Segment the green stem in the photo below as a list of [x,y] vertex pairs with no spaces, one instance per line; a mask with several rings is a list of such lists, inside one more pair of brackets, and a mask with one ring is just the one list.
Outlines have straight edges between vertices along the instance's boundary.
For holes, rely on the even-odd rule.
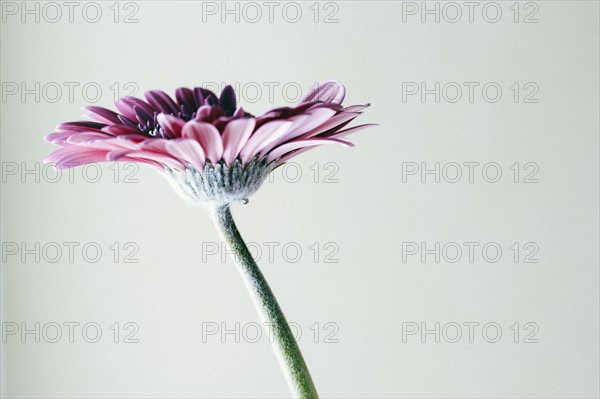
[[236,261],[238,268],[263,323],[272,328],[273,336],[273,347],[292,393],[296,398],[318,398],[317,392],[298,346],[296,340],[274,295],[263,275],[244,242],[234,222],[228,205],[217,205],[214,209],[214,220],[223,239],[237,254]]

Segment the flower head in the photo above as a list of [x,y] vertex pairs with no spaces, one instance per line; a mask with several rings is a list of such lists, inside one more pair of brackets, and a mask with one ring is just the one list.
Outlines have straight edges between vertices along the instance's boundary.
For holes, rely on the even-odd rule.
[[61,147],[50,154],[45,161],[56,163],[57,168],[66,168],[89,163],[108,161],[133,161],[147,164],[166,173],[186,197],[196,201],[212,201],[218,203],[227,203],[244,200],[258,189],[271,170],[310,148],[325,144],[354,145],[343,138],[371,124],[345,128],[367,105],[341,106],[346,92],[344,86],[336,81],[324,81],[307,93],[295,106],[276,108],[256,117],[237,107],[236,94],[231,86],[225,87],[219,96],[204,88],[178,88],[174,100],[164,92],[156,90],[145,92],[145,100],[133,97],[124,97],[115,102],[116,112],[102,107],[90,106],[84,108],[92,120],[68,122],[59,125],[54,133],[48,134],[45,139]]

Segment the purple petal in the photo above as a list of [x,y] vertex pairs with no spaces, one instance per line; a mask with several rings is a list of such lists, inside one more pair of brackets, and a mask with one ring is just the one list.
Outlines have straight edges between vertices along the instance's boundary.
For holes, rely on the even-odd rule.
[[135,114],[136,112],[136,118],[140,124],[145,125],[149,123],[147,122],[153,122],[154,120],[154,113],[150,114],[147,113],[146,110],[141,107],[135,106],[133,107]]
[[178,114],[179,109],[174,101],[165,93],[159,90],[152,90],[144,93],[145,97],[150,104],[156,110],[160,112],[171,114]]
[[113,125],[111,126],[106,126],[101,130],[105,132],[115,136],[119,136],[128,134],[135,135],[141,135],[141,133],[138,129],[126,126],[120,125]]
[[[119,120],[123,123],[122,124],[129,128],[136,129],[138,128],[138,123],[135,122],[127,117],[123,115],[118,115]],[[134,116],[134,119],[137,119],[137,116]]]
[[100,131],[106,124],[96,122],[88,121],[76,121],[72,122],[67,122],[59,124],[56,129],[61,132],[70,131],[78,132],[89,131]]
[[197,106],[199,107],[206,104],[206,101],[207,97],[211,96],[216,98],[216,95],[211,91],[207,89],[199,87],[195,87],[193,91]]
[[225,110],[226,115],[231,116],[235,111],[237,105],[235,92],[232,86],[228,85],[222,90],[221,95],[219,99],[219,106]]
[[133,108],[136,106],[144,111],[147,115],[153,115],[155,111],[151,106],[142,100],[135,97],[129,97],[124,97],[118,100],[115,104],[116,108],[125,116],[131,120],[135,120],[137,115]]
[[218,98],[215,94],[211,94],[205,97],[205,104],[212,106],[217,105],[218,103]]
[[88,115],[92,118],[102,123],[115,124],[121,124],[121,120],[119,119],[118,114],[111,110],[102,107],[94,106],[87,106],[82,108],[87,111],[88,111]]
[[199,106],[196,102],[194,97],[194,93],[190,88],[181,87],[176,90],[175,95],[177,101],[180,106],[185,106],[187,112],[191,113],[195,111]]

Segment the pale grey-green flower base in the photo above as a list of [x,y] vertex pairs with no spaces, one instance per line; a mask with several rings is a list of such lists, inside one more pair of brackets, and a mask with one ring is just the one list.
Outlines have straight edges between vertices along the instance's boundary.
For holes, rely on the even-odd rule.
[[258,190],[269,174],[276,166],[276,162],[268,163],[266,157],[260,158],[256,157],[245,165],[237,158],[229,167],[223,160],[216,163],[207,161],[202,171],[190,164],[182,171],[173,169],[165,166],[165,171],[169,181],[173,184],[180,195],[189,200],[202,203],[210,202],[219,205],[240,202],[247,202],[248,198]]

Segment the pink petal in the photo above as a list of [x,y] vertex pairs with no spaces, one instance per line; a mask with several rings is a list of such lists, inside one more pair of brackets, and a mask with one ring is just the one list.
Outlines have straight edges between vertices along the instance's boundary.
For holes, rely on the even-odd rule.
[[308,132],[316,128],[325,123],[335,115],[336,111],[328,108],[320,107],[318,108],[311,109],[308,111],[309,116],[304,122],[294,128],[294,130],[290,130],[289,134],[285,136],[284,140],[286,141],[299,136]]
[[93,148],[84,148],[77,146],[67,146],[69,147],[64,147],[57,150],[48,155],[44,161],[47,163],[56,163],[56,167],[59,169],[63,169],[86,164],[106,161],[106,155],[107,151]]
[[302,126],[305,122],[312,115],[306,114],[301,114],[288,120],[293,121],[293,123],[290,127],[287,133],[278,139],[272,142],[261,150],[261,153],[264,154],[268,152],[275,147],[283,142],[288,141],[295,135],[294,132],[298,130],[298,128]]
[[323,107],[317,107],[319,108],[310,109],[308,114],[304,114],[297,117],[294,124],[290,129],[288,133],[264,149],[264,152],[269,151],[277,145],[296,138],[305,134],[322,125],[332,118],[336,113],[336,111]]
[[[164,164],[177,169],[183,169],[186,167],[180,161],[172,156],[169,152],[166,147],[169,140],[165,139],[145,139],[137,148],[148,156],[145,158],[157,160],[160,164]],[[138,153],[137,157],[139,160],[140,156]]]
[[309,90],[301,99],[298,104],[300,104],[312,101],[319,101],[331,103],[341,104],[345,97],[345,88],[339,81],[333,80],[328,80],[319,83],[316,87]]
[[200,145],[197,141],[189,139],[177,139],[173,140],[169,140],[166,144],[166,148],[170,154],[176,157],[184,164],[192,164],[197,170],[201,171],[204,166],[205,158],[204,153]]
[[254,118],[247,118],[245,119],[237,119],[229,122],[226,126],[222,136],[224,150],[222,156],[227,165],[231,165],[247,142],[254,129],[256,121]]
[[126,150],[124,151],[113,151],[106,155],[108,159],[115,161],[122,160],[125,158],[143,161],[153,161],[158,163],[162,165],[166,165],[172,168],[179,169],[184,169],[184,165],[175,158],[170,155],[165,155],[150,151],[145,151],[141,150],[135,151]]
[[223,153],[223,143],[219,132],[212,124],[196,121],[198,120],[187,121],[183,128],[182,135],[183,138],[190,138],[199,142],[207,159],[215,163],[219,161]]
[[124,135],[115,136],[115,140],[119,141],[120,142],[129,142],[137,144],[142,142],[146,140],[148,140],[148,138],[139,134],[122,134]]
[[163,164],[154,160],[147,159],[143,158],[138,158],[128,157],[127,154],[131,151],[127,150],[115,150],[107,153],[106,158],[107,161],[120,161],[125,162],[127,161],[141,163],[148,165],[159,171],[163,171]]
[[196,111],[196,119],[204,118],[209,116],[211,112],[212,108],[212,106],[208,105],[201,105]]
[[152,138],[146,138],[141,144],[142,149],[160,153],[167,155],[168,151],[166,148],[167,139],[163,139],[159,138],[158,139]]
[[313,139],[300,140],[284,144],[276,148],[268,154],[267,163],[275,160],[291,151],[299,149],[308,146],[313,146],[331,143],[336,143],[351,147],[355,146],[347,141],[339,139],[333,138],[311,138]]
[[286,162],[290,159],[295,157],[299,155],[316,147],[318,147],[313,145],[314,146],[309,146],[290,152],[283,156],[278,159],[276,165],[280,165]]
[[115,137],[114,136],[99,132],[83,132],[71,136],[65,141],[69,144],[81,144],[92,143],[99,140],[104,140]]
[[345,137],[349,135],[357,132],[369,127],[375,126],[379,126],[376,124],[365,124],[361,125],[355,126],[354,127],[335,132],[327,135],[319,136],[320,137],[327,137],[338,138]]
[[367,104],[361,105],[355,105],[345,108],[345,112],[359,112],[369,107],[370,105],[368,102]]
[[327,131],[343,124],[352,120],[361,114],[359,113],[349,113],[343,112],[332,117],[327,121],[316,128],[302,135],[302,138],[306,138],[313,137],[319,134]]
[[78,133],[76,132],[69,131],[67,132],[56,132],[45,135],[43,139],[51,143],[60,145],[65,143],[68,138]]
[[162,113],[157,116],[157,120],[159,124],[163,130],[168,136],[172,138],[181,137],[181,134],[185,121],[177,117]]
[[107,139],[102,141],[97,141],[92,144],[97,148],[103,148],[109,150],[125,149],[132,150],[136,150],[140,148],[139,142],[125,139],[122,139],[123,136],[119,136],[119,137]]
[[234,112],[233,117],[234,118],[243,118],[245,114],[244,108],[240,107]]
[[106,155],[106,160],[109,161],[118,161],[125,157],[127,153],[132,152],[131,150],[127,149],[116,149],[109,151]]
[[272,121],[263,125],[255,132],[252,135],[248,141],[244,146],[240,154],[240,157],[243,163],[247,163],[257,154],[263,149],[282,137],[286,134],[293,123],[292,121]]

